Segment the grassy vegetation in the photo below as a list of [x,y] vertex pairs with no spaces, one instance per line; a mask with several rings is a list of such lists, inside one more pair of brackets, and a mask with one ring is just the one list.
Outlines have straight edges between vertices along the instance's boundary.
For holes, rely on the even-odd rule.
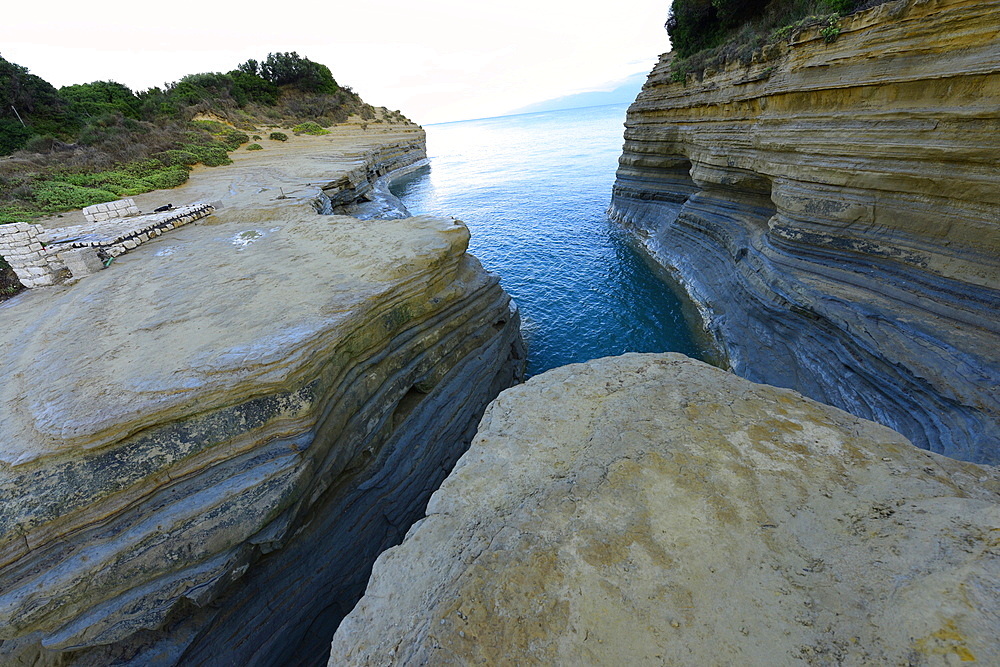
[[330,132],[315,122],[308,121],[308,122],[301,123],[291,128],[293,132],[297,134],[320,135],[330,134],[328,133]]
[[666,25],[673,48],[674,56],[671,66],[671,80],[683,82],[690,73],[701,76],[706,69],[720,69],[730,62],[750,63],[754,54],[769,46],[788,39],[804,29],[818,27],[825,42],[834,42],[840,34],[839,20],[843,16],[884,3],[889,0],[674,0]]
[[[137,93],[114,81],[101,81],[64,87],[58,90],[23,67],[0,58],[0,157],[0,179],[0,223],[25,220],[184,183],[193,165],[217,166],[231,163],[228,153],[251,141],[250,135],[260,126],[277,125],[310,134],[326,134],[325,127],[344,121],[352,114],[374,119],[376,111],[349,88],[338,85],[327,67],[291,52],[271,54],[263,61],[249,60],[228,73],[191,74],[176,82]],[[271,133],[271,140],[286,140],[284,133]]]

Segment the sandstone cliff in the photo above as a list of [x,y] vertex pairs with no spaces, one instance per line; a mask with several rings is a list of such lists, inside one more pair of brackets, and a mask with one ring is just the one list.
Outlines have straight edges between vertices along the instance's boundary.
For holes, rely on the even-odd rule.
[[784,390],[756,384],[680,355],[629,355],[556,368],[502,393],[487,410],[474,441],[403,542],[378,558],[365,596],[336,631],[329,665],[501,664],[602,665],[943,665],[975,660],[982,664],[999,663],[1000,475],[997,468],[952,460],[914,447],[894,431]]
[[357,172],[371,175],[423,156],[422,132],[406,127],[389,132],[293,138],[284,146],[238,156],[233,167],[198,173],[170,198],[222,198],[218,215],[158,237],[76,285],[46,288],[0,305],[0,375],[0,586],[0,664],[251,664],[324,662],[334,627],[359,597],[376,554],[399,539],[470,440],[485,404],[524,372],[517,309],[493,276],[467,254],[468,230],[458,221],[430,217],[364,222],[339,215],[317,216],[311,204]]
[[838,38],[827,44],[818,30],[804,31],[786,44],[766,50],[750,66],[737,65],[680,83],[671,81],[669,53],[660,60],[631,109],[610,213],[639,232],[654,257],[673,270],[688,290],[736,372],[748,379],[788,387],[896,429],[917,444],[961,459],[1000,462],[1000,50],[1000,3],[965,0],[898,0],[843,20]]

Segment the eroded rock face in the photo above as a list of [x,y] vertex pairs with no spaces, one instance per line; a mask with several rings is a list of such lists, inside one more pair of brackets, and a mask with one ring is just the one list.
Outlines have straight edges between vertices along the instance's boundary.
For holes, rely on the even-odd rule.
[[[266,664],[279,658],[301,664],[323,662],[335,625],[362,592],[369,568],[379,550],[397,542],[470,440],[486,403],[524,373],[518,311],[495,277],[467,253],[468,229],[454,220],[428,217],[364,222],[343,216],[316,216],[302,187],[297,199],[275,199],[276,186],[254,206],[229,202],[213,223],[188,226],[152,241],[75,286],[49,288],[0,305],[2,364],[0,449],[0,661],[4,664],[107,664],[115,660],[140,664]],[[236,184],[262,193],[252,179],[269,177],[259,170],[239,175]]]
[[917,448],[891,430],[805,398],[793,391],[755,384],[682,355],[629,355],[556,368],[502,393],[487,409],[473,444],[428,504],[427,517],[413,527],[402,544],[378,558],[366,594],[335,634],[329,665],[491,664],[630,665],[953,664],[970,658],[990,665],[1000,660],[997,532],[1000,528],[1000,475],[996,468],[952,460]]
[[625,145],[613,196],[612,215],[637,230],[656,259],[673,270],[689,291],[737,373],[752,380],[789,387],[900,431],[920,446],[967,460],[1000,463],[1000,197],[998,135],[1000,128],[1000,3],[964,0],[898,0],[844,20],[837,40],[827,45],[817,30],[804,32],[766,59],[682,83],[671,83],[669,54],[661,59],[628,114]]

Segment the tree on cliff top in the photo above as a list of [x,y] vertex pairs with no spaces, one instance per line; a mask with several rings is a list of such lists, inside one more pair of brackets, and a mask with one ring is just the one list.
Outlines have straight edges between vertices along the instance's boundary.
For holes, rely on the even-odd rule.
[[295,52],[269,53],[267,59],[261,63],[252,59],[238,66],[237,70],[247,75],[259,77],[277,86],[289,86],[304,92],[326,94],[335,94],[340,88],[328,67],[300,56]]
[[30,73],[27,68],[10,62],[0,57],[0,156],[23,148],[34,134],[49,135],[67,139],[80,128],[80,123],[69,110],[69,106],[52,85],[39,77]]
[[768,0],[674,0],[665,25],[675,52],[682,57],[687,57],[698,51],[716,46],[723,41],[727,33],[744,22],[762,13],[768,4]]
[[764,41],[771,32],[811,15],[846,15],[858,10],[879,4],[886,0],[673,0],[665,25],[675,54],[681,58],[687,58],[697,53],[734,41]]

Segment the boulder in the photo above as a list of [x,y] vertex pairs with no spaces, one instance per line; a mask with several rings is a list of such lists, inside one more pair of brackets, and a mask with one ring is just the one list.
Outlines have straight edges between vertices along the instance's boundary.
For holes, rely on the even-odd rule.
[[996,468],[952,460],[917,448],[896,432],[785,390],[755,383],[675,354],[631,354],[557,368],[503,392],[487,409],[475,439],[400,546],[385,552],[376,562],[365,596],[337,629],[329,665],[492,664],[611,665],[957,664],[962,661],[999,663],[1000,477]]

